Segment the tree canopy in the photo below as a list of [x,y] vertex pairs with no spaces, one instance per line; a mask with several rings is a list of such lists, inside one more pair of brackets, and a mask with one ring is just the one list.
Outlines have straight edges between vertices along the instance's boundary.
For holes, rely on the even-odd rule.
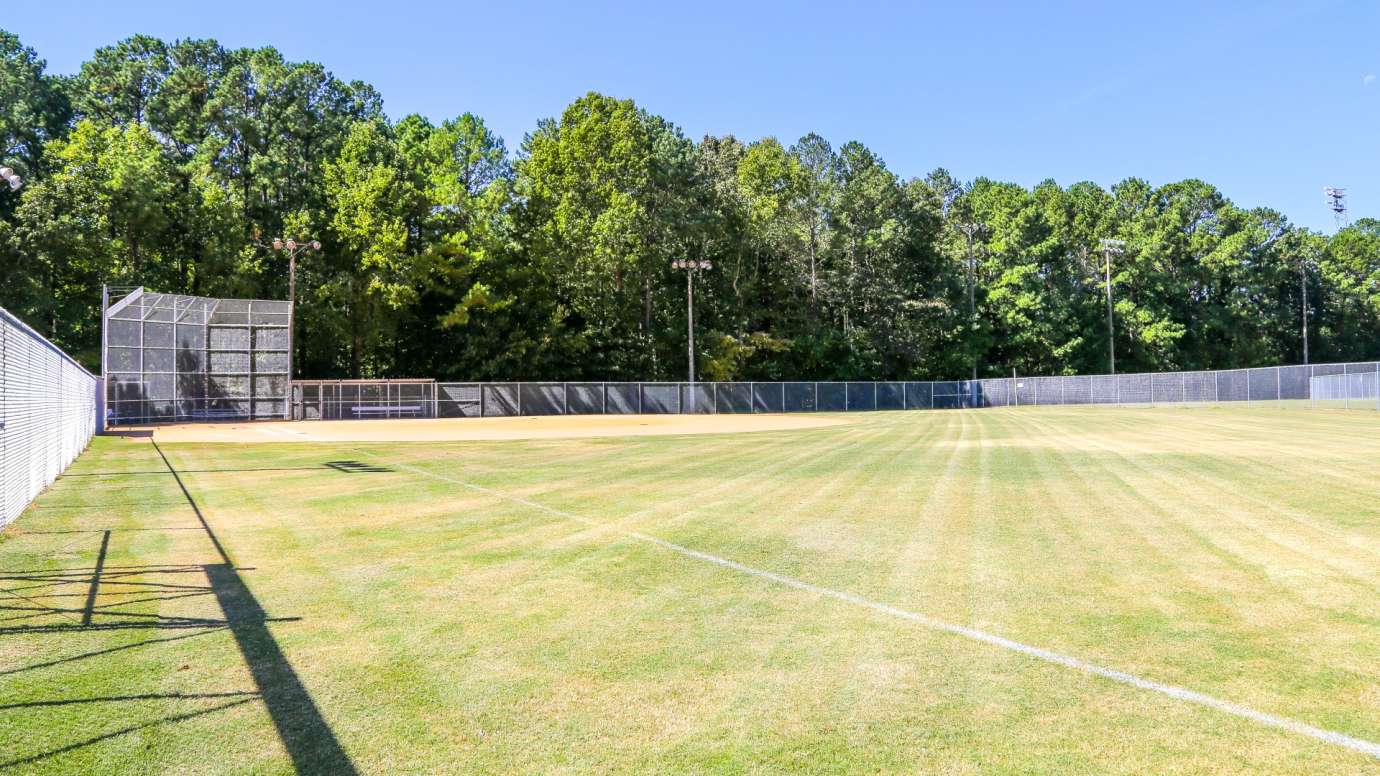
[[1096,373],[1108,368],[1107,289],[1111,284],[1114,343],[1119,371],[1224,368],[1300,362],[1305,291],[1312,361],[1380,358],[1380,221],[1364,218],[1328,237],[1299,227],[1274,210],[1239,208],[1206,181],[1039,184],[1031,188],[984,177],[964,183],[940,168],[922,178],[903,179],[861,141],[688,138],[677,125],[627,100],[590,92],[536,125],[513,152],[474,113],[436,122],[414,114],[392,121],[369,84],[341,81],[319,64],[287,62],[274,48],[229,49],[212,40],[165,41],[140,35],[97,50],[74,77],[50,76],[37,52],[0,30],[0,160],[26,177],[20,192],[0,191],[0,302],[92,367],[99,363],[99,302],[102,283],[215,296],[286,298],[287,258],[267,246],[274,236],[321,240],[322,249],[298,257],[296,369],[306,376],[430,376],[446,379],[684,379],[686,339],[685,273],[671,268],[677,258],[709,259],[715,267],[696,276],[697,371],[711,379],[950,379],[978,375]]

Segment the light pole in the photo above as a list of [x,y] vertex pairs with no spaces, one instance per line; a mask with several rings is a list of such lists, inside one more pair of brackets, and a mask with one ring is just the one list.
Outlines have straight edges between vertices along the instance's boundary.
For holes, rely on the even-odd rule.
[[1103,238],[1100,242],[1104,255],[1109,345],[1109,374],[1116,375],[1114,339],[1113,294],[1110,273],[1110,258],[1114,255],[1119,255],[1123,252],[1125,245],[1125,240]]
[[12,191],[17,191],[23,184],[23,180],[11,167],[5,166],[0,166],[0,180],[4,180],[8,184]]
[[673,269],[686,271],[687,281],[687,317],[688,339],[688,377],[691,384],[695,383],[695,361],[694,338],[693,305],[693,284],[695,272],[712,269],[712,261],[706,260],[677,259],[671,265]]
[[1305,255],[1300,260],[1301,313],[1302,329],[1302,353],[1304,366],[1309,364],[1309,353],[1308,330],[1309,318],[1307,288],[1307,272],[1310,263],[1309,258]]
[[295,268],[297,255],[309,249],[319,251],[321,247],[320,242],[315,240],[301,242],[291,239],[274,238],[272,242],[272,248],[276,251],[286,252],[289,258],[289,299],[291,306],[295,307]]
[[[973,222],[960,224],[958,228],[965,235],[967,250],[967,291],[969,306],[969,312],[970,332],[974,332],[978,329],[975,308],[975,261],[973,251],[973,237],[987,233],[987,228],[985,224]],[[972,352],[972,380],[977,381],[978,361],[978,354],[975,347]]]

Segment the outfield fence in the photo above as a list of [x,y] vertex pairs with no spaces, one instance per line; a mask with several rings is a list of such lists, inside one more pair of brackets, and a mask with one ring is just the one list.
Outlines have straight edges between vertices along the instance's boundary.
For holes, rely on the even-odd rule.
[[81,453],[97,429],[97,379],[61,350],[0,307],[0,528],[10,522]]
[[297,381],[293,389],[293,417],[299,419],[409,417],[493,417],[527,415],[670,414],[726,414],[938,409],[1096,404],[1145,406],[1214,403],[1268,403],[1326,406],[1313,401],[1313,387],[1319,379],[1353,380],[1353,392],[1376,382],[1377,362],[1359,362],[1210,371],[1108,375],[1016,377],[958,381],[904,381],[664,382],[435,382],[427,380],[387,381]]

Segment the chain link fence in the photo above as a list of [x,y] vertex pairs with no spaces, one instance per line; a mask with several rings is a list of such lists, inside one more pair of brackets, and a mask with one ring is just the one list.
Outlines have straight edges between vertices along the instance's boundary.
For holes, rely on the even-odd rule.
[[1312,406],[1330,408],[1380,410],[1380,372],[1355,372],[1350,373],[1315,376],[1310,379],[1310,401]]
[[[430,380],[374,380],[294,381],[292,391],[293,419],[437,418],[619,414],[727,414],[942,409],[1093,404],[1143,406],[1215,403],[1266,403],[1308,406],[1331,406],[1334,395],[1359,406],[1362,397],[1372,397],[1378,374],[1376,361],[1197,372],[996,378],[971,381],[923,381],[659,382],[437,382]],[[1328,398],[1315,400],[1324,389]]]
[[62,351],[0,307],[0,528],[9,523],[83,451],[96,431],[98,380]]
[[1376,361],[1211,371],[1106,375],[1015,377],[957,381],[811,382],[589,382],[435,383],[435,417],[485,417],[526,415],[601,414],[711,414],[896,410],[1101,404],[1143,406],[1207,403],[1274,403],[1313,406],[1312,384],[1316,378],[1351,375],[1377,375]]

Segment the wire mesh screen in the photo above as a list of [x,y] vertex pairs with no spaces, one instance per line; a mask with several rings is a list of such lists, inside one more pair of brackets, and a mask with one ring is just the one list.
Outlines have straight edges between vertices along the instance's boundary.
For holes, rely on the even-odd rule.
[[822,382],[817,384],[817,410],[822,411],[845,411],[849,409],[847,398],[847,384],[834,382]]
[[816,383],[810,382],[783,383],[783,390],[785,398],[785,412],[811,412],[817,410]]
[[760,413],[779,413],[784,412],[784,383],[754,383],[752,392],[753,396],[753,411]]
[[441,417],[481,417],[481,386],[477,383],[472,384],[445,384],[436,386],[436,416]]
[[934,407],[933,395],[934,397],[933,383],[925,382],[907,382],[905,386],[907,409],[930,409]]
[[97,428],[97,380],[62,351],[0,307],[0,528],[11,521],[83,451]]
[[682,408],[682,412],[689,414],[711,414],[715,412],[715,396],[716,384],[697,383],[680,385]]
[[1217,396],[1216,401],[1223,402],[1247,401],[1249,397],[1248,388],[1248,374],[1246,370],[1216,372],[1217,390]]
[[107,422],[114,424],[183,420],[286,418],[291,365],[290,304],[284,301],[219,299],[149,292],[138,287],[117,300],[107,297],[103,318],[103,360],[106,383]]
[[905,383],[895,382],[876,383],[876,410],[899,410],[906,409],[905,402]]
[[721,414],[748,413],[753,412],[753,401],[751,383],[719,383],[717,388],[716,411]]
[[1183,379],[1183,392],[1185,402],[1213,402],[1217,400],[1217,386],[1216,373],[1208,372],[1189,372],[1180,374]]

